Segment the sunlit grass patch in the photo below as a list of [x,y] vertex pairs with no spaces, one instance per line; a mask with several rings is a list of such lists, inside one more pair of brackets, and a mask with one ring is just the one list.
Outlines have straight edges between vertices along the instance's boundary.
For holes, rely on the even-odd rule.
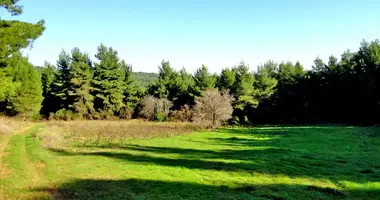
[[[17,161],[23,155],[29,155],[26,164],[39,173],[29,173],[23,168],[15,171],[31,180],[35,180],[35,186],[31,187],[25,182],[15,182],[18,189],[23,188],[22,197],[49,197],[57,199],[183,199],[284,199],[376,199],[380,194],[380,137],[374,136],[379,128],[333,126],[329,128],[294,128],[284,131],[282,126],[271,129],[253,128],[223,128],[214,132],[193,130],[189,135],[187,129],[180,128],[186,124],[149,123],[138,121],[117,121],[108,127],[118,130],[121,123],[123,128],[130,128],[129,125],[135,125],[141,129],[143,125],[147,125],[149,130],[155,130],[153,126],[163,126],[171,131],[187,130],[172,135],[162,134],[148,135],[148,137],[130,137],[127,133],[125,143],[98,144],[75,145],[76,137],[70,136],[74,127],[85,127],[95,125],[91,123],[74,125],[79,122],[53,122],[44,125],[39,134],[20,135],[12,140],[14,155],[13,160]],[[43,135],[51,133],[66,133],[61,144],[51,143],[52,147],[46,146]],[[29,178],[30,174],[38,175],[38,179]],[[24,142],[26,149],[21,148]],[[171,128],[172,124],[178,128]]]

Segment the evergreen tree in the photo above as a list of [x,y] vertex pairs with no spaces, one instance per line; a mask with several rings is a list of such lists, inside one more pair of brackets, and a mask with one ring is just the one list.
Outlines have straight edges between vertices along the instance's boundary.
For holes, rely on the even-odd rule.
[[22,13],[22,11],[23,11],[21,6],[17,5],[16,5],[18,1],[19,0],[0,0],[0,7],[3,7],[9,12],[13,15],[18,15]]
[[[45,28],[43,19],[35,24],[14,20],[4,20],[0,18],[0,112],[4,112],[6,110],[6,106],[5,102],[7,98],[14,97],[20,84],[19,82],[14,82],[14,77],[12,73],[13,70],[9,68],[15,65],[9,65],[9,62],[15,63],[13,56],[19,53],[20,50],[27,47],[36,39],[42,34]],[[19,1],[15,0],[0,0],[0,7],[4,8],[13,15],[20,15],[22,12],[22,7],[15,4]],[[20,62],[25,63],[25,62],[21,56],[15,56],[21,59]]]
[[72,110],[73,112],[81,117],[89,119],[94,113],[93,101],[94,97],[90,94],[91,86],[91,82],[93,75],[93,71],[91,67],[92,65],[90,60],[87,54],[81,52],[77,47],[72,50],[70,65],[68,73],[69,78],[68,89],[69,100],[68,105],[68,109]]
[[39,117],[39,113],[41,108],[41,104],[43,100],[42,91],[42,86],[40,73],[29,63],[27,59],[21,56],[21,54],[13,54],[8,63],[7,68],[9,68],[10,75],[12,78],[12,82],[16,83],[17,87],[14,94],[7,97],[6,102],[6,112],[10,115],[15,115],[20,116],[26,118],[33,118],[35,119]]
[[216,76],[210,73],[205,65],[202,65],[202,67],[198,68],[195,73],[194,76],[195,86],[194,90],[196,95],[199,96],[201,95],[202,91],[205,91],[206,89],[210,89],[215,87],[216,81]]
[[249,68],[243,61],[235,68],[236,72],[236,79],[233,92],[235,98],[235,102],[233,104],[235,110],[233,115],[239,118],[239,123],[249,123],[248,118],[250,113],[252,112],[253,108],[256,108],[258,104],[258,99],[254,97],[257,95],[258,91],[254,87],[255,78],[253,73],[249,72]]
[[283,121],[292,120],[287,122],[295,122],[294,119],[300,119],[304,113],[305,97],[305,91],[303,82],[305,77],[305,72],[302,65],[298,62],[295,64],[289,61],[287,62],[282,62],[279,66],[277,91],[275,101],[274,99],[276,117],[279,121]]
[[58,73],[57,77],[55,80],[53,93],[55,96],[57,100],[57,104],[59,105],[59,109],[64,109],[66,110],[70,107],[68,106],[73,105],[72,97],[71,99],[69,93],[71,77],[70,72],[71,59],[69,53],[65,52],[67,51],[62,51],[59,56],[57,63],[57,67]]
[[58,73],[58,72],[55,66],[49,63],[45,62],[44,67],[40,68],[42,86],[43,90],[43,95],[44,99],[42,103],[41,114],[47,118],[49,118],[50,113],[55,113],[59,108],[56,103],[58,100],[54,94],[54,84],[56,80]]
[[176,97],[174,100],[174,105],[176,108],[180,108],[185,105],[191,105],[194,103],[195,97],[193,90],[195,83],[193,77],[190,73],[187,72],[185,68],[182,68],[179,73],[179,75],[176,81],[176,90],[177,94],[175,95]]
[[170,100],[171,102],[175,97],[176,92],[177,94],[176,86],[179,76],[177,72],[172,68],[169,61],[164,61],[164,59],[161,63],[161,66],[159,66],[159,75],[158,79],[155,84],[154,84],[150,87],[149,92],[152,96],[153,95],[158,98],[166,98]]
[[[0,66],[5,67],[6,61],[9,56],[20,51],[20,49],[28,47],[31,43],[41,35],[45,29],[43,19],[35,24],[14,20],[2,20],[0,17]],[[18,15],[22,13],[22,7],[17,5],[16,6],[17,0],[0,0],[0,7],[4,8],[13,15]]]
[[95,63],[95,70],[93,83],[95,99],[95,108],[102,113],[101,117],[105,118],[109,118],[114,116],[119,117],[122,113],[125,106],[124,102],[124,91],[125,69],[122,62],[120,60],[116,51],[101,44],[98,48],[98,52],[95,56],[99,61],[99,63]]
[[235,83],[236,76],[235,71],[228,68],[224,68],[226,69],[223,69],[220,75],[217,80],[217,82],[216,84],[219,89],[219,90],[223,90],[227,89],[231,91],[229,92],[232,92],[233,87]]
[[258,90],[258,96],[260,100],[267,99],[273,95],[276,90],[276,87],[278,82],[276,78],[275,79],[276,74],[275,69],[277,69],[276,65],[273,61],[269,61],[263,65],[258,67],[258,71],[256,75],[256,80],[255,85]]
[[319,72],[325,70],[325,66],[326,66],[321,58],[317,57],[314,61],[314,66],[313,64],[312,68],[315,72]]
[[132,115],[136,107],[140,97],[143,97],[144,93],[142,87],[138,85],[133,78],[132,67],[133,66],[126,64],[123,60],[121,64],[125,71],[124,86],[125,87],[124,92],[124,104],[126,104],[124,117],[128,119],[132,117]]

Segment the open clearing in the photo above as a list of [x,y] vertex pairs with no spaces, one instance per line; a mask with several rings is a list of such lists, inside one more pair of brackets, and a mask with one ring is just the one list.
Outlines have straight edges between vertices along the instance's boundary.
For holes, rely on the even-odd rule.
[[41,123],[2,138],[1,144],[6,145],[3,149],[0,170],[6,172],[0,179],[0,199],[156,199],[311,199],[380,199],[380,128],[333,126],[240,128],[223,128],[213,132],[196,132],[176,136],[171,134],[163,138],[152,138],[128,139],[121,143],[108,145],[104,142],[96,146],[90,142],[86,145],[73,142],[66,136],[62,138],[73,143],[64,145],[44,144],[44,140],[38,137],[38,133],[48,129],[49,123]]

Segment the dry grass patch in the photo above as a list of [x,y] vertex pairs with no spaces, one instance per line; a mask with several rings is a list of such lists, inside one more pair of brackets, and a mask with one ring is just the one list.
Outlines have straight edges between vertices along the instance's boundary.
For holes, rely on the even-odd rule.
[[74,144],[77,145],[88,146],[111,145],[121,145],[126,141],[132,139],[145,139],[171,137],[193,132],[198,130],[201,128],[195,124],[187,123],[178,123],[170,122],[161,123],[149,122],[138,120],[133,120],[129,121],[53,121],[47,122],[45,127],[38,135],[42,140],[45,147],[52,148],[61,147]]
[[4,117],[0,117],[0,135],[7,134],[9,134],[17,130],[19,130],[23,128],[28,125],[28,122],[16,119],[13,119]]

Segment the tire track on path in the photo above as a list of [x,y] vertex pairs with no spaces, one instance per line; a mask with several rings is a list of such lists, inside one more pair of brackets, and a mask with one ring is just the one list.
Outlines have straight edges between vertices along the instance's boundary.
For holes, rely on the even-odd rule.
[[2,135],[0,143],[0,178],[6,178],[7,176],[10,172],[4,165],[4,157],[7,155],[6,148],[8,146],[9,142],[13,136],[19,134],[27,132],[29,130],[35,126],[35,124],[31,124],[27,126],[10,134],[6,134]]

